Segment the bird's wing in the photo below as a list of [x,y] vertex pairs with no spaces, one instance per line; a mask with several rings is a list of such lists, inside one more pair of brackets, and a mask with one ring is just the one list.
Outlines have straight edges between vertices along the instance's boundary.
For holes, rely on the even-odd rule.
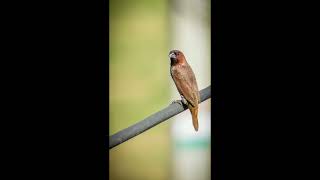
[[193,107],[197,106],[198,102],[199,102],[199,98],[198,94],[199,94],[196,81],[195,78],[195,76],[190,66],[188,65],[186,66],[182,66],[178,68],[172,68],[172,70],[171,75],[173,79],[180,94],[184,96],[184,97]]

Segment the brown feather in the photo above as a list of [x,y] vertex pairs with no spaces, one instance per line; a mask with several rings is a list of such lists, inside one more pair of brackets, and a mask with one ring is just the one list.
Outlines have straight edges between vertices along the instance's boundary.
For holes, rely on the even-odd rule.
[[199,100],[199,94],[197,85],[194,74],[191,68],[188,64],[178,67],[174,65],[171,69],[171,74],[179,93],[184,96],[184,97],[188,102],[192,104],[192,106],[196,106],[198,104]]
[[190,110],[192,116],[192,120],[195,131],[198,131],[199,126],[198,123],[198,105],[195,107],[189,106],[189,110]]
[[190,111],[191,112],[193,125],[195,130],[198,131],[199,126],[198,121],[198,104],[200,100],[200,97],[196,80],[194,73],[191,68],[189,64],[187,62],[182,52],[178,51],[177,60],[176,62],[171,64],[170,73],[179,93],[186,99],[188,103],[188,107]]

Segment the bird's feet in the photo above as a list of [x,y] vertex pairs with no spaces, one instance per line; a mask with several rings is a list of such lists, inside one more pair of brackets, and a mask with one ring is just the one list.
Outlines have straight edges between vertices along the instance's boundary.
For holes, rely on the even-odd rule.
[[181,105],[182,107],[183,105],[183,104],[181,100],[174,100],[174,102],[173,100],[171,104],[177,103]]
[[184,96],[181,95],[181,101],[183,104],[184,105],[188,105],[188,103],[186,99],[185,100]]
[[186,99],[181,95],[181,100],[176,100],[172,101],[171,105],[172,104],[177,103],[184,107],[187,107],[188,103]]

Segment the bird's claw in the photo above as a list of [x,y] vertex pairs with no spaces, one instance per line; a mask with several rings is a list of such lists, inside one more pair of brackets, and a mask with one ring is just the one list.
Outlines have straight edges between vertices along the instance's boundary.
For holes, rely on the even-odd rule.
[[182,107],[183,105],[183,104],[181,100],[174,100],[174,102],[173,100],[171,104],[177,103],[181,105]]
[[183,104],[184,105],[188,105],[188,103],[186,99],[182,96],[181,97],[181,101]]

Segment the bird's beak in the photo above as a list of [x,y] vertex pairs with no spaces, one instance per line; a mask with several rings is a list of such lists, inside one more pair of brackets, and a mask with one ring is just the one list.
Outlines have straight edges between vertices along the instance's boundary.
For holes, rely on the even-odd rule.
[[174,53],[170,53],[172,54],[169,54],[169,58],[172,59],[176,59],[176,55]]

